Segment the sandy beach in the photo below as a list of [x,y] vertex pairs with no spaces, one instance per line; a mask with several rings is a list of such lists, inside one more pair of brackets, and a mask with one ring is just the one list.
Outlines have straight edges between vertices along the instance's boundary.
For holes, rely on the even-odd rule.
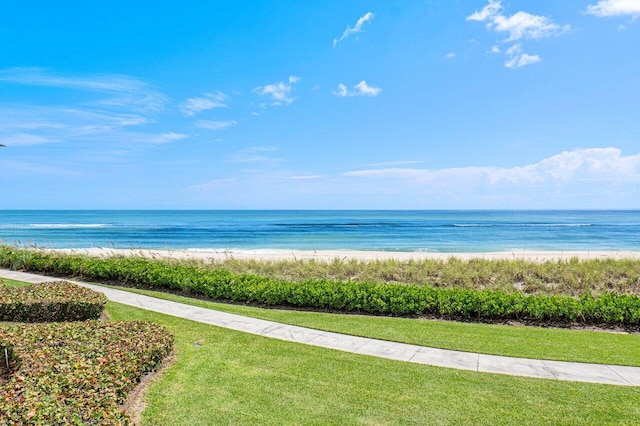
[[275,261],[288,260],[310,260],[328,262],[338,259],[346,260],[372,261],[393,259],[403,261],[413,260],[434,259],[445,260],[453,257],[464,260],[477,259],[522,259],[532,261],[565,260],[576,258],[581,260],[594,259],[640,259],[640,251],[530,251],[518,250],[499,252],[473,253],[400,252],[335,250],[317,251],[287,250],[212,250],[198,249],[176,250],[126,249],[100,248],[88,248],[86,249],[58,249],[53,251],[69,253],[84,254],[92,256],[140,256],[150,258],[185,259],[195,259],[216,262],[232,259],[245,260]]

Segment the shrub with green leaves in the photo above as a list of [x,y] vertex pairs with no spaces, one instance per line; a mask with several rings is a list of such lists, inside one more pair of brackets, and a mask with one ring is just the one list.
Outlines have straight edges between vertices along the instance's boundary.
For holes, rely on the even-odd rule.
[[65,281],[59,281],[14,288],[0,287],[0,321],[28,322],[79,321],[90,319],[98,319],[101,315],[107,300],[103,294]]
[[438,287],[427,284],[417,285],[355,281],[338,281],[316,278],[300,280],[295,282],[251,274],[235,273],[221,269],[213,269],[196,264],[159,261],[136,257],[115,257],[99,258],[42,251],[32,251],[5,246],[0,248],[0,266],[63,276],[77,277],[101,282],[165,290],[175,290],[216,300],[226,300],[276,306],[290,306],[299,308],[400,316],[428,315],[475,320],[488,320],[492,321],[519,320],[536,322],[573,323],[622,326],[640,328],[640,296],[624,294],[603,294],[593,297],[588,291],[578,296],[529,294],[514,290],[477,289],[462,286]]
[[7,378],[0,392],[0,424],[128,425],[128,415],[120,410],[129,393],[144,375],[154,370],[172,349],[173,337],[166,329],[154,323],[137,321],[106,323],[95,321],[35,324],[6,324],[0,327],[0,340],[12,345],[21,362]]

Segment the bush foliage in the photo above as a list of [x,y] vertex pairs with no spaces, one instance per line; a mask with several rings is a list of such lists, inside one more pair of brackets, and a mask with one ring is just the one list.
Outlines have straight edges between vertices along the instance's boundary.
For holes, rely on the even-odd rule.
[[531,295],[516,291],[484,290],[454,287],[446,288],[423,285],[405,285],[386,283],[332,281],[327,279],[308,279],[292,282],[249,274],[239,274],[220,269],[211,269],[200,265],[163,262],[136,257],[114,257],[102,258],[18,249],[7,246],[0,248],[0,266],[66,276],[72,276],[98,281],[150,288],[176,290],[209,298],[270,305],[281,305],[305,308],[397,316],[430,315],[481,320],[511,320],[612,325],[632,327],[640,327],[640,296],[608,293],[595,298],[588,292],[576,297],[557,295]]
[[103,294],[65,281],[60,281],[13,288],[0,287],[0,321],[31,322],[78,321],[83,321],[89,319],[98,319],[101,315],[107,300]]
[[6,380],[0,391],[0,418],[2,424],[17,424],[114,425],[129,424],[128,416],[119,409],[129,393],[145,374],[153,370],[171,350],[173,343],[173,336],[162,327],[153,323],[141,321],[105,323],[94,321],[35,324],[11,324],[0,327],[0,340],[11,344],[20,361]]

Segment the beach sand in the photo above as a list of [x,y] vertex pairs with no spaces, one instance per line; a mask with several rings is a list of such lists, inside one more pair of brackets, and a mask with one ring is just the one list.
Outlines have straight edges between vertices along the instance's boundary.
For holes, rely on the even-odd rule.
[[218,262],[231,259],[244,260],[274,261],[291,260],[310,260],[328,262],[338,259],[346,260],[372,261],[393,259],[401,261],[431,259],[445,260],[454,257],[462,260],[479,259],[520,259],[541,262],[551,260],[568,260],[574,258],[581,260],[594,259],[640,259],[640,251],[533,251],[517,250],[501,252],[469,253],[395,252],[373,251],[330,250],[314,251],[290,250],[213,250],[199,249],[177,250],[125,249],[99,248],[90,248],[86,249],[58,249],[54,251],[104,257],[117,255],[172,259],[194,259],[212,262]]

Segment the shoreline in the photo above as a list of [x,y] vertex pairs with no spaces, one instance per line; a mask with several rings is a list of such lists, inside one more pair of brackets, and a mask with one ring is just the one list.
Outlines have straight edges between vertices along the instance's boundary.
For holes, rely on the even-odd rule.
[[354,260],[366,262],[389,260],[405,261],[434,260],[446,260],[452,258],[463,260],[479,259],[490,260],[523,260],[543,262],[548,261],[569,260],[575,258],[579,260],[606,259],[629,259],[640,260],[640,251],[619,251],[611,250],[575,251],[510,250],[502,252],[456,253],[410,252],[367,251],[349,250],[277,250],[267,249],[245,250],[203,249],[125,249],[103,248],[87,248],[83,249],[45,249],[47,251],[103,257],[114,256],[139,256],[148,258],[201,260],[211,262],[219,262],[232,259],[239,260],[274,261],[295,261],[299,260],[329,262],[336,260]]

